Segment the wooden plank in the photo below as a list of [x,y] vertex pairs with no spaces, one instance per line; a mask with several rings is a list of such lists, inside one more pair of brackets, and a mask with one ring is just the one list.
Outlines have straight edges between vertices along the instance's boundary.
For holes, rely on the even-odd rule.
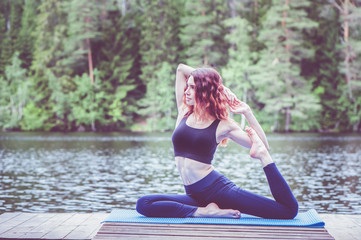
[[44,213],[46,214],[34,214],[35,216],[27,221],[13,228],[12,230],[15,234],[16,231],[18,238],[24,239],[22,238],[29,238],[28,235],[33,234],[33,230],[37,228],[39,226],[43,224],[56,215],[57,214]]
[[72,232],[67,235],[64,239],[90,239],[94,237],[100,228],[101,226],[101,221],[105,219],[109,214],[107,213],[92,213],[94,214],[89,214],[87,219],[75,228]]
[[299,238],[295,238],[292,236],[288,236],[286,235],[281,238],[278,236],[274,236],[271,234],[267,236],[263,235],[262,236],[252,235],[242,235],[229,237],[221,236],[199,236],[191,235],[187,236],[183,235],[174,236],[160,235],[112,235],[106,234],[108,235],[96,235],[95,239],[94,237],[93,239],[95,240],[114,239],[169,239],[205,239],[220,239],[218,240],[230,239],[234,240],[235,239],[261,239],[276,240],[280,239],[285,240],[294,239],[303,240],[307,239],[314,240],[333,240],[335,239],[331,237],[326,235],[322,236],[304,236]]
[[105,219],[110,213],[92,213],[86,214],[64,213],[5,213],[0,216],[2,224],[0,224],[0,238],[3,239],[85,239],[89,240],[95,235],[101,226],[101,221]]
[[[103,236],[97,236],[92,240],[138,240],[142,239],[147,240],[170,240],[170,236],[126,236],[126,235],[119,237],[121,236],[111,235],[105,235]],[[218,240],[216,239],[223,240],[234,240],[238,238],[228,238],[224,237],[220,238],[200,237],[192,236],[191,237],[185,236],[173,236],[172,235],[171,240]],[[242,238],[242,240],[255,240],[255,238]]]
[[62,239],[67,235],[73,230],[73,226],[69,225],[61,225],[65,222],[71,218],[76,214],[74,213],[61,213],[63,214],[58,214],[55,216],[55,220],[54,218],[50,219],[53,221],[48,221],[45,226],[42,226],[42,229],[46,230],[47,232],[43,237],[42,235],[42,239]]
[[[177,228],[183,228],[188,229],[192,228],[201,229],[214,229],[214,226],[217,226],[217,229],[221,229],[226,231],[230,229],[238,228],[242,228],[253,229],[251,228],[260,229],[269,229],[270,226],[244,225],[229,225],[223,224],[225,225],[203,224],[170,224],[148,223],[135,223],[107,222],[103,224],[109,226],[115,225],[113,226],[120,226],[120,225],[140,227],[144,228],[145,227],[160,227],[164,226],[171,227],[173,226]],[[302,227],[282,226],[271,226],[274,230],[284,229],[286,228],[290,230],[297,231],[314,231],[318,232],[321,228]]]
[[361,235],[361,215],[355,215],[335,214],[320,214],[320,217],[324,220],[326,224],[325,227],[332,236],[336,239],[345,240],[343,239],[352,240],[359,240]]
[[[168,236],[129,236],[123,235],[125,236],[119,236],[111,235],[109,236],[97,236],[92,240],[138,240],[142,239],[147,240],[170,240],[170,237]],[[171,240],[219,240],[230,240],[241,239],[239,238],[230,238],[226,237],[214,238],[207,237],[191,236],[192,237],[186,236],[173,236],[172,235]],[[243,240],[255,240],[255,238],[240,238]]]
[[[53,216],[49,217],[46,221],[35,227],[30,231],[26,233],[22,236],[24,239],[29,238],[37,239],[41,239],[48,234],[53,233],[51,232],[57,231],[57,228],[65,221],[75,214],[63,213],[61,214],[53,214]],[[50,238],[47,239],[51,239],[52,236],[50,234]],[[57,238],[60,239],[62,238]]]
[[22,227],[19,227],[21,224],[35,217],[36,216],[35,214],[27,213],[22,213],[20,214],[19,214],[9,220],[2,223],[0,227],[0,238],[17,238],[24,234],[22,233],[24,232],[19,232],[18,229]]
[[[201,227],[197,227],[192,225],[184,226],[170,225],[166,226],[160,225],[156,226],[136,225],[138,226],[132,225],[133,226],[123,225],[109,225],[105,224],[102,228],[102,230],[107,231],[113,229],[117,232],[119,228],[122,231],[133,231],[135,232],[140,231],[144,232],[149,231],[153,231],[154,229],[161,230],[168,230],[191,231],[195,231],[214,232],[212,231],[221,232],[225,231],[229,232],[236,231],[261,232],[268,232],[271,227],[267,227],[261,226],[263,227],[247,226],[236,226],[232,228],[224,228],[219,225],[213,225],[213,229],[206,229]],[[299,228],[295,230],[287,228],[288,227],[278,228],[272,227],[272,230],[276,232],[290,232],[296,234],[300,233],[315,234],[326,231],[322,228],[313,229],[305,228]]]
[[17,213],[4,213],[0,215],[0,224],[6,223],[5,222],[10,220],[18,215],[22,214],[19,212],[15,212]]
[[[128,229],[130,228],[113,227],[115,226],[109,227],[106,226],[98,232],[109,232],[117,234],[119,233],[124,234],[136,234],[141,235],[145,234],[152,235],[193,235],[208,236],[212,237],[213,236],[217,236],[221,233],[222,236],[226,237],[239,236],[240,234],[243,236],[251,234],[254,235],[269,235],[270,231],[270,228],[266,230],[265,229],[261,230],[254,229],[250,230],[246,228],[236,228],[231,231],[224,231],[221,229],[216,228],[211,231],[210,230],[206,231],[199,229],[188,229],[166,228],[150,228],[146,229],[142,227],[134,228]],[[302,237],[306,235],[315,236],[324,234],[325,230],[323,229],[317,232],[313,232],[291,231],[285,229],[282,231],[276,231],[272,228],[272,234],[278,236],[278,238],[284,235],[292,236],[296,238],[300,236]]]
[[32,218],[36,216],[35,215],[31,213],[19,213],[21,214],[17,214],[12,218],[2,223],[1,222],[1,226],[6,226],[11,227],[16,226]]
[[361,215],[330,215],[324,214],[320,216],[326,223],[326,229],[322,228],[313,228],[270,226],[221,225],[199,224],[159,224],[125,223],[106,223],[102,225],[100,223],[109,214],[105,213],[79,214],[56,213],[52,214],[46,213],[5,213],[0,216],[0,238],[15,239],[82,239],[87,240],[92,238],[97,239],[170,239],[174,240],[183,239],[251,239],[334,239],[333,236],[338,240],[348,239],[353,240],[360,239],[361,233]]
[[[94,237],[100,228],[101,228],[102,224],[101,222],[109,216],[109,213],[104,213],[102,214],[98,214],[94,217],[92,218],[94,222],[95,225],[91,225],[94,226],[96,226],[96,228],[92,227],[94,228],[94,231],[89,235],[91,236],[90,239]],[[88,222],[91,223],[93,222]]]
[[157,239],[172,238],[172,240],[179,238],[200,239],[252,239],[333,239],[324,228],[304,228],[298,227],[297,230],[295,228],[266,226],[252,226],[208,225],[180,224],[151,224],[151,226],[146,226],[149,224],[131,224],[129,225],[125,223],[118,224],[112,223],[113,224],[104,223],[94,238],[95,240],[108,239]]

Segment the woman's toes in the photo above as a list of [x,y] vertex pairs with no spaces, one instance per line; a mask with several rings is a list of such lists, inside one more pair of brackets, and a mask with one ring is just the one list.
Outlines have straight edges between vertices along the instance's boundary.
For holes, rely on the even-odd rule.
[[240,218],[241,217],[241,213],[240,212],[236,210],[234,214],[233,215],[234,218]]

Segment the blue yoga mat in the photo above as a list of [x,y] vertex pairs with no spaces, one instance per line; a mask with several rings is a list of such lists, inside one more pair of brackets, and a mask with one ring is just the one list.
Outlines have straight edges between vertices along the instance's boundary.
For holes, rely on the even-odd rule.
[[246,214],[242,214],[242,217],[239,219],[221,218],[162,218],[146,217],[138,213],[135,210],[117,209],[111,212],[110,215],[102,222],[116,222],[139,223],[153,223],[176,224],[214,224],[237,225],[253,225],[276,226],[286,226],[309,227],[324,227],[325,224],[314,209],[312,209],[306,212],[300,213],[292,220],[274,219],[265,219]]

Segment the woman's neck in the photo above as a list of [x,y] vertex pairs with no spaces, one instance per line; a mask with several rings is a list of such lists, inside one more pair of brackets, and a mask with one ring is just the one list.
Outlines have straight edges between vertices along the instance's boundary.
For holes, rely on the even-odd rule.
[[203,111],[197,114],[194,112],[191,114],[189,115],[193,115],[192,117],[195,121],[200,122],[205,122],[214,121],[215,119],[215,117],[210,114],[206,111]]

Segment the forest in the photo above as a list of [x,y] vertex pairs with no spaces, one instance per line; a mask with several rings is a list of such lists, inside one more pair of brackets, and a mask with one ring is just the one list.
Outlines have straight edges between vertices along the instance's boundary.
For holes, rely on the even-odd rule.
[[[269,132],[361,132],[361,0],[171,0],[0,0],[0,131],[168,131],[173,129],[177,113],[174,94],[175,74],[178,63],[184,63],[195,67],[210,66],[219,71],[224,82],[240,99],[250,105],[263,128]],[[240,116],[236,115],[235,120],[240,121]]]

